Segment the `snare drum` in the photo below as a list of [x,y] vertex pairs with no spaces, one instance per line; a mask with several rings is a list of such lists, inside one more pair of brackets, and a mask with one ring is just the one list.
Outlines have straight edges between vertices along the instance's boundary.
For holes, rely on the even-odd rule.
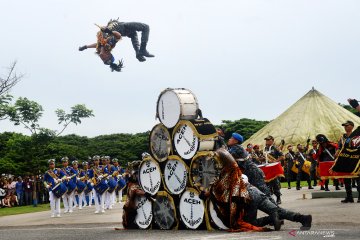
[[181,196],[179,204],[179,208],[181,219],[181,220],[186,227],[192,229],[197,229],[202,223],[204,219],[204,211],[205,209],[203,200],[199,198],[199,192],[193,188],[187,188],[186,190]]
[[198,152],[194,157],[191,162],[190,169],[190,181],[191,185],[199,190],[209,189],[211,183],[219,176],[222,169],[222,165],[220,159],[212,152]]
[[109,185],[108,192],[111,193],[115,190],[117,186],[117,182],[114,178],[110,178],[108,181],[108,187]]
[[87,185],[83,182],[79,180],[78,180],[76,184],[77,188],[77,192],[80,193],[81,193],[85,190],[86,186]]
[[62,183],[59,183],[56,185],[55,186],[52,190],[52,192],[57,198],[61,198],[67,191],[68,190],[65,184],[61,182]]
[[98,182],[94,187],[97,193],[101,195],[107,190],[108,190],[109,187],[105,179],[100,179],[102,180]]
[[264,172],[265,176],[265,182],[269,182],[273,180],[278,177],[284,177],[284,170],[279,161],[274,163],[265,164],[257,166]]
[[156,117],[159,118],[160,122],[164,124],[168,128],[173,128],[177,124],[179,120],[183,120],[196,119],[198,116],[198,108],[199,110],[198,102],[196,97],[190,90],[182,88],[178,88],[174,89],[168,88],[160,93],[157,103],[157,112]]
[[159,164],[154,159],[150,158],[150,159],[143,160],[140,164],[139,171],[139,181],[140,185],[144,191],[153,195],[157,193],[161,185],[161,172]]
[[68,181],[66,185],[67,189],[67,194],[71,194],[76,188],[77,187],[76,182],[75,182],[71,179],[69,180]]
[[295,173],[296,174],[298,174],[298,168],[295,166],[298,164],[297,160],[296,162],[292,164],[291,171]]
[[154,201],[153,206],[153,213],[154,223],[158,228],[168,230],[173,228],[177,226],[179,224],[178,223],[176,215],[176,209],[174,201],[172,197],[165,191],[159,191],[156,196],[156,201]]
[[126,179],[124,177],[120,177],[118,178],[117,187],[117,191],[123,190],[126,186]]
[[309,175],[310,175],[311,162],[307,160],[305,160],[302,167],[302,171]]
[[93,189],[94,188],[91,182],[91,181],[88,180],[86,184],[85,194],[86,194],[90,193]]
[[208,230],[212,230],[213,228],[221,230],[227,230],[229,229],[218,216],[213,203],[209,198],[206,202],[207,209],[206,207],[208,222]]
[[152,204],[150,200],[149,200],[144,196],[137,196],[135,200],[136,209],[137,215],[136,213],[135,224],[141,229],[145,229],[149,227],[152,221],[153,216],[152,209]]
[[151,131],[150,136],[150,150],[153,156],[157,161],[161,162],[165,161],[172,151],[172,148],[171,135],[167,128],[161,123],[155,126]]
[[165,185],[168,191],[172,194],[176,194],[176,195],[181,193],[185,190],[187,183],[188,177],[188,173],[189,169],[185,162],[181,160],[181,158],[175,155],[170,155],[172,156],[169,156],[168,160],[165,165],[163,178],[164,178]]
[[215,142],[218,136],[215,128],[208,119],[204,118],[205,119],[188,120],[183,120],[178,123],[174,129],[173,134],[173,140],[175,148],[178,154],[184,159],[189,160],[195,155],[197,151],[209,151],[214,150]]

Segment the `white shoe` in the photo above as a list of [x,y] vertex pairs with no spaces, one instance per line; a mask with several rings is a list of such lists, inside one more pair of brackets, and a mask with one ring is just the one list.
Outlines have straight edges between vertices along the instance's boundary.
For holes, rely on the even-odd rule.
[[95,214],[98,214],[100,212],[97,210],[96,209]]
[[109,207],[110,211],[113,207],[111,206]]
[[58,213],[56,217],[60,218],[62,216],[59,214]]
[[51,214],[51,218],[54,218],[56,216],[53,214]]
[[69,212],[69,210],[64,210],[64,214]]
[[69,213],[73,213],[73,210],[69,210]]
[[79,210],[82,210],[82,207],[79,207]]
[[105,210],[101,210],[101,213],[105,213]]

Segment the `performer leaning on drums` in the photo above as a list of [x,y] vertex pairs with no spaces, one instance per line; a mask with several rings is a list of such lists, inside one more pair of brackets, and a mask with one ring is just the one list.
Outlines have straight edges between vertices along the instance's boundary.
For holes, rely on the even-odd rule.
[[[66,189],[66,188],[62,182],[62,181],[66,176],[64,172],[58,168],[55,168],[55,159],[51,159],[48,161],[49,165],[49,169],[44,175],[44,183],[45,187],[49,190],[49,196],[51,211],[51,217],[60,217],[60,201],[61,195],[65,193]],[[56,188],[58,192],[57,196],[54,193]]]
[[137,224],[135,222],[136,217],[137,213],[136,198],[138,196],[145,196],[149,198],[150,194],[144,192],[140,186],[138,181],[139,169],[141,161],[134,161],[129,164],[129,174],[127,190],[127,196],[126,201],[123,208],[123,224],[124,228],[129,229],[138,228]]

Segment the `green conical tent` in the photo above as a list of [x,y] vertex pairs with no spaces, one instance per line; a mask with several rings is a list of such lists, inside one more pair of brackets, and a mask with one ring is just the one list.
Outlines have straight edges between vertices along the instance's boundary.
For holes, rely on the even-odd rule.
[[245,146],[249,143],[263,145],[265,144],[264,138],[269,135],[272,135],[275,139],[275,141],[278,145],[283,138],[287,144],[305,144],[308,137],[314,139],[316,135],[321,133],[326,135],[331,141],[338,141],[341,135],[344,131],[344,127],[340,125],[348,120],[354,121],[355,127],[360,126],[360,118],[347,110],[318,91],[313,88],[294,104],[283,113],[249,138],[243,145]]

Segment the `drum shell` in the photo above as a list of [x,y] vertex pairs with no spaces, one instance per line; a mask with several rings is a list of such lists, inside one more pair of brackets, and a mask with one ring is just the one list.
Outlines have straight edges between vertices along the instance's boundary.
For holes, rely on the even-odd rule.
[[[164,124],[160,123],[156,125],[155,125],[151,131],[149,135],[150,151],[151,154],[153,158],[160,162],[166,161],[167,157],[172,154],[173,154],[173,150],[174,146],[173,145],[172,136],[173,128],[168,129]],[[153,135],[155,130],[157,130],[160,129],[166,134],[169,139],[169,143],[167,145],[167,155],[165,156],[159,156],[155,153],[156,151],[154,150],[155,146],[154,147],[155,143],[153,141]]]
[[284,177],[284,170],[279,161],[275,163],[271,163],[266,165],[259,165],[258,167],[264,172],[265,176],[265,182],[269,182],[273,180],[278,177]]
[[110,178],[108,181],[108,192],[111,193],[115,190],[117,186],[117,182],[114,178]]
[[[184,120],[180,121],[175,127],[172,133],[173,143],[174,147],[174,151],[184,159],[189,160],[199,151],[210,151],[214,150],[216,139],[217,141],[218,136],[215,128],[208,119],[204,118],[202,119],[188,120]],[[190,136],[192,131],[192,135],[191,139],[187,139],[185,135]],[[181,139],[185,138],[185,142]]]
[[[198,102],[196,97],[190,90],[183,88],[179,88],[171,89],[173,88],[168,88],[161,92],[158,98],[156,108],[156,117],[159,118],[160,122],[164,124],[168,128],[172,128],[176,125],[179,120],[183,120],[196,119],[198,116],[198,108],[199,110]],[[165,104],[165,109],[163,108]]]
[[[168,192],[173,195],[178,195],[182,193],[186,188],[189,184],[189,169],[188,164],[179,157],[180,156],[174,155],[170,155],[168,158],[168,160],[162,164],[161,165],[162,173],[162,177],[164,189]],[[185,169],[186,173],[186,178],[185,182],[184,179],[180,179],[181,184],[178,186],[182,188],[177,191],[175,190],[177,189],[172,186],[169,186],[170,182],[169,181],[168,175],[165,174],[170,170],[168,169],[166,169],[169,162],[170,161],[177,161],[183,165]],[[169,174],[171,174],[171,171],[176,171],[173,169],[171,169]],[[173,176],[177,178],[179,176],[175,176],[175,172],[172,176]],[[180,177],[185,175],[181,174]],[[182,185],[184,184],[185,186]]]
[[76,184],[77,186],[77,191],[78,193],[82,193],[85,189],[86,188],[86,184],[80,180],[78,180]]
[[65,184],[61,182],[62,183],[58,183],[57,186],[56,184],[52,190],[53,194],[58,198],[61,198],[63,194],[64,195],[67,191],[67,188]]
[[67,194],[71,194],[76,188],[77,186],[75,181],[74,183],[74,181],[70,179],[66,184],[66,186],[68,190],[67,189]]
[[305,160],[302,166],[302,171],[309,175],[310,175],[311,162],[307,160]]
[[[166,230],[173,229],[177,229],[179,224],[177,212],[177,206],[172,196],[166,191],[159,191],[156,196],[156,201],[154,201],[152,205],[153,213],[153,228],[161,229]],[[160,223],[158,223],[158,216],[156,211],[157,205],[156,207],[157,202],[160,202],[159,198],[161,197],[165,197],[169,199],[168,200],[172,207],[172,213],[174,218],[174,222],[171,226],[167,228],[165,227]],[[160,208],[163,207],[164,209],[164,206],[160,206]]]
[[109,187],[105,180],[104,179],[100,179],[102,180],[98,182],[94,187],[97,193],[102,194],[106,191],[107,191]]
[[85,194],[86,194],[90,193],[93,189],[94,187],[92,185],[91,181],[87,181],[85,190]]
[[[161,169],[159,163],[152,158],[147,158],[149,159],[145,159],[140,163],[139,170],[139,176],[138,181],[139,179],[139,184],[144,191],[151,194],[152,195],[156,194],[160,189],[162,185],[161,182]],[[147,181],[150,180],[150,185],[149,187]],[[145,166],[143,169],[144,164],[148,164],[148,167]],[[148,174],[147,176],[144,174]],[[154,181],[154,183],[151,182]]]
[[[179,208],[179,228],[181,229],[185,228],[186,229],[206,229],[205,212],[205,206],[204,201],[199,198],[198,199],[199,192],[195,189],[190,187],[185,190],[180,197],[179,205],[178,210]],[[186,209],[186,208],[189,204],[194,205],[191,203],[193,199],[185,197],[192,193],[194,193],[196,197],[193,203],[196,204],[193,208],[192,210],[197,212],[200,213],[202,212],[202,216],[200,218],[196,218],[199,216],[195,216],[196,219],[188,219],[188,223],[184,222],[187,215],[189,215],[189,211],[191,211],[191,209]],[[188,205],[182,205],[183,203]]]
[[[202,151],[204,152],[199,152],[193,157],[190,165],[189,176],[189,181],[192,187],[193,187],[200,191],[208,189],[210,187],[210,183],[212,182],[219,176],[222,169],[222,165],[220,159],[216,156],[214,152],[210,151]],[[204,170],[208,173],[212,172],[213,173],[211,179],[207,182],[198,183],[201,185],[196,184],[195,182],[196,176],[197,178],[196,172],[201,170],[195,169],[196,166],[200,167],[198,162],[200,158],[204,159],[202,158],[209,159],[204,161],[211,161],[214,163],[212,164],[205,164],[208,166],[213,166],[213,170],[212,168],[210,172],[209,169]],[[198,175],[204,175],[202,174],[198,173],[200,174]]]
[[125,178],[123,177],[119,177],[117,183],[117,191],[123,190],[126,186],[127,183]]
[[215,208],[214,210],[214,205],[210,198],[209,198],[206,200],[205,217],[207,229],[208,230],[227,230],[229,229],[217,215]]

